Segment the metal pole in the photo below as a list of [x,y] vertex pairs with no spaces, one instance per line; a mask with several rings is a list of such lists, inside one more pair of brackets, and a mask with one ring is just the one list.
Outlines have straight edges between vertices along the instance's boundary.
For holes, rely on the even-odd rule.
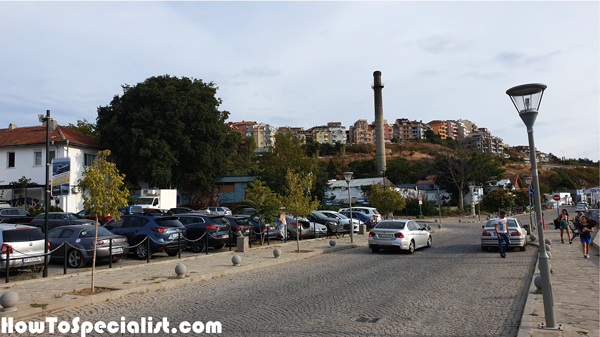
[[538,228],[539,244],[539,266],[542,285],[544,308],[547,329],[557,329],[554,308],[552,285],[551,280],[549,259],[546,252],[542,222],[542,215],[540,193],[535,148],[533,126],[528,126],[528,135],[530,151],[530,158],[532,173],[532,180],[534,188],[534,193],[536,213],[536,219]]
[[150,242],[150,238],[151,237],[147,236],[147,263],[151,262],[150,261],[150,249],[151,251]]
[[63,245],[64,245],[64,254],[63,269],[63,274],[66,275],[67,273],[67,261],[68,257],[67,252],[67,242],[65,241]]
[[[347,180],[348,192],[350,212],[350,218],[352,222],[352,207],[350,189],[350,182],[351,181]],[[353,224],[350,229],[351,243],[354,243],[353,238]]]
[[112,268],[112,257],[113,259],[112,250],[112,238],[110,238],[109,241],[109,268]]
[[48,233],[49,202],[50,188],[50,176],[49,178],[50,170],[49,145],[50,133],[50,110],[47,110],[47,114],[45,119],[46,123],[46,163],[45,196],[45,211],[44,230],[45,234],[44,249],[44,265],[43,276],[45,279],[48,275],[48,265],[49,261],[48,254],[48,240],[49,242]]
[[478,221],[481,221],[480,210],[481,193],[481,188],[483,187],[478,187],[478,198],[477,202],[478,200],[477,206],[478,204]]
[[440,221],[440,225],[442,224],[441,209],[441,198],[439,190],[439,185],[437,190],[438,194],[438,208]]
[[12,246],[8,245],[6,247],[6,258],[5,263],[6,261],[5,279],[5,283],[9,283],[9,279],[10,261],[10,251],[11,247]]

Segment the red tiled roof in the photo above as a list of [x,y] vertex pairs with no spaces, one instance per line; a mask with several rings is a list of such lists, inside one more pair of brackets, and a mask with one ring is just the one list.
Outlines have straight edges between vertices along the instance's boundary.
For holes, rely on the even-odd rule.
[[[32,127],[19,127],[15,129],[0,129],[0,147],[17,146],[41,144],[45,144],[46,140],[46,126],[34,126]],[[70,144],[85,147],[104,148],[97,139],[93,138],[71,130],[65,127],[58,126],[56,130],[50,130],[50,141],[59,142],[64,142],[68,139]]]

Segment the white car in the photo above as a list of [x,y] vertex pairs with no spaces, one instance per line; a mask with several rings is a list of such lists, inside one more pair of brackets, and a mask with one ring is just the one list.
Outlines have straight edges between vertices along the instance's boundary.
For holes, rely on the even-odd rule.
[[372,252],[376,253],[381,249],[389,249],[406,250],[410,255],[417,249],[423,247],[428,248],[432,246],[432,240],[431,233],[426,230],[426,227],[420,227],[415,221],[409,220],[384,220],[371,230],[369,234],[368,244]]
[[[509,247],[519,248],[521,251],[525,251],[527,247],[527,232],[523,225],[515,218],[506,218],[508,226],[510,241]],[[483,227],[481,239],[481,247],[483,251],[487,251],[489,247],[498,247],[498,238],[495,231],[495,219],[490,219]]]
[[[377,210],[376,208],[372,207],[364,207],[360,206],[362,207],[352,207],[352,212],[360,212],[364,214],[370,218],[376,223],[378,223],[382,220],[383,220],[381,215]],[[340,209],[339,212],[348,211],[351,209],[347,208],[343,208],[345,209]]]
[[581,211],[585,212],[588,211],[588,208],[586,204],[581,203],[576,206],[576,212]]
[[[319,212],[323,213],[325,215],[330,218],[339,220],[341,224],[345,225],[349,224],[350,218],[340,213],[335,211],[325,210],[320,210]],[[362,224],[361,220],[356,219],[352,219],[353,226],[354,230],[354,232],[358,232],[360,224]]]
[[232,212],[229,208],[225,207],[215,206],[211,206],[209,207],[205,207],[199,210],[205,211],[204,210],[210,211],[210,214],[228,215],[232,215]]

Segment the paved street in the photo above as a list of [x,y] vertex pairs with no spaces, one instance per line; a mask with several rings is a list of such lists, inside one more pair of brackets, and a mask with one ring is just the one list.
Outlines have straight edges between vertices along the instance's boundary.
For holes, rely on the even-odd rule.
[[[403,335],[452,336],[516,336],[535,262],[536,249],[509,252],[507,259],[501,259],[497,251],[482,252],[480,246],[480,224],[448,224],[449,230],[434,232],[434,248],[417,250],[413,255],[386,252],[374,254],[364,247],[326,254],[295,262],[223,277],[161,292],[131,295],[123,299],[67,310],[51,315],[63,320],[70,320],[75,317],[91,321],[120,321],[121,316],[138,321],[145,316],[153,316],[155,321],[167,316],[174,327],[181,321],[221,321],[225,336],[394,336]],[[361,317],[371,319],[382,318],[378,323],[360,322]]]

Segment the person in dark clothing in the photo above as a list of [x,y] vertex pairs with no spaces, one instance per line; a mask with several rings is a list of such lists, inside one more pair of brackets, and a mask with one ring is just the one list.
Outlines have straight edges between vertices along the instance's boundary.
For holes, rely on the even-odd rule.
[[577,224],[577,229],[580,235],[581,244],[582,242],[584,258],[589,259],[589,246],[591,242],[591,235],[594,231],[594,227],[597,225],[597,222],[583,215],[580,219],[578,226]]

